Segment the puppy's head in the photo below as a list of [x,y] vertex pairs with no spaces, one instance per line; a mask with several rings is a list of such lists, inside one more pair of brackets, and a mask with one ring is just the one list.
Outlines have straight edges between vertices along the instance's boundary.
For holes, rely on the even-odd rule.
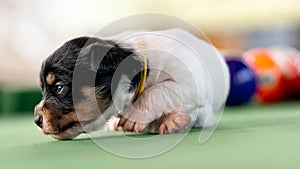
[[[44,134],[50,134],[53,138],[60,139],[71,139],[84,132],[89,132],[95,130],[98,126],[93,125],[111,103],[113,94],[112,89],[113,85],[111,83],[113,75],[117,67],[125,58],[132,57],[132,65],[129,66],[132,71],[135,71],[134,68],[141,69],[142,65],[141,61],[135,57],[133,51],[129,49],[122,48],[114,42],[101,40],[96,38],[82,37],[68,41],[45,60],[42,65],[40,75],[41,86],[43,97],[39,104],[36,105],[34,112],[34,121],[40,128]],[[73,78],[75,66],[77,70],[76,77],[80,77],[80,80],[77,80],[75,86]],[[95,79],[91,79],[93,74],[96,74]],[[74,99],[73,95],[76,95],[76,99]]]

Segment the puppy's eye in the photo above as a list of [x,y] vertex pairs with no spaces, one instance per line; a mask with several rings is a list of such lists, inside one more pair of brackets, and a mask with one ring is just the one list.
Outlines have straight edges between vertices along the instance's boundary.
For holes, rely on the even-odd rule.
[[56,85],[56,93],[58,94],[62,94],[64,90],[64,86],[62,85]]

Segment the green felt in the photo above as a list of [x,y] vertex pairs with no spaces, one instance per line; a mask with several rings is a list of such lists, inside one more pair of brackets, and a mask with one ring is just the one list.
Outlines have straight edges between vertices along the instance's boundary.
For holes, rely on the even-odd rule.
[[[171,150],[161,155],[145,159],[132,159],[116,156],[100,148],[92,141],[82,134],[77,140],[67,141],[56,141],[48,136],[41,135],[33,123],[32,116],[0,118],[0,168],[7,169],[33,169],[37,168],[48,169],[68,168],[79,169],[85,169],[100,168],[107,169],[111,168],[134,169],[152,169],[156,168],[169,169],[189,169],[189,168],[202,169],[300,169],[300,106],[299,101],[266,106],[252,105],[226,108],[221,122],[218,128],[211,138],[204,144],[198,144],[199,130],[195,129],[190,132],[184,140]],[[102,137],[113,143],[119,141],[117,137]],[[172,135],[163,136],[172,139]]]

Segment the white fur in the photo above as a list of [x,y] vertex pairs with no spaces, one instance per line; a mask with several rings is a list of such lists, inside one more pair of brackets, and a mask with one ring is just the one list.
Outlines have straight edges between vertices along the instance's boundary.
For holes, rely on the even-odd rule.
[[[114,103],[119,113],[125,113],[122,114],[133,121],[150,122],[159,118],[163,115],[174,110],[179,110],[191,116],[191,123],[198,127],[201,126],[206,127],[214,124],[214,113],[220,110],[224,104],[228,94],[229,88],[229,75],[227,67],[222,57],[213,46],[204,41],[197,38],[191,34],[183,30],[177,29],[171,29],[169,30],[157,31],[153,32],[147,31],[133,32],[123,33],[110,38],[123,44],[127,47],[134,48],[138,53],[146,55],[149,63],[150,72],[146,82],[146,88],[144,92],[132,106],[128,106],[131,102],[134,93],[127,93],[130,82],[127,77],[123,77],[117,88],[114,97]],[[111,125],[116,123],[110,121],[107,128],[112,129]],[[217,83],[221,88],[216,88],[212,83]],[[111,115],[116,113],[107,111],[106,113]],[[116,110],[111,108],[107,110]]]

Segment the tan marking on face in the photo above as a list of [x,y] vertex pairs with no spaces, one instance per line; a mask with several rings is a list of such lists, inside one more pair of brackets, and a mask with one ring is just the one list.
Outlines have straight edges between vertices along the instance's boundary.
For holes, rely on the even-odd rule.
[[43,114],[43,128],[42,130],[46,133],[50,134],[54,133],[58,133],[61,132],[60,129],[63,128],[73,122],[78,122],[77,116],[75,112],[76,111],[70,111],[69,113],[65,114],[54,112],[50,109],[44,109]]
[[[75,111],[70,111],[69,113],[65,114],[60,114],[56,112],[51,111],[51,109],[44,109],[43,114],[43,127],[42,132],[45,134],[50,134],[54,139],[63,140],[73,139],[84,131],[78,121],[77,116]],[[64,128],[72,123],[74,123],[75,124],[71,126],[66,128]]]
[[88,98],[92,96],[95,96],[95,89],[91,87],[89,87],[85,86],[87,87],[83,87],[82,86],[81,91],[84,97]]
[[50,109],[44,109],[43,114],[43,129],[42,127],[43,132],[48,133],[57,133],[58,131],[58,121],[54,119],[58,119],[58,116],[53,113],[52,113]]
[[51,137],[58,140],[68,140],[72,139],[76,137],[83,132],[83,130],[80,124],[76,124],[78,125],[73,126],[65,131],[57,134],[52,134]]
[[[106,109],[109,106],[107,102],[101,98],[101,93],[98,88],[91,87],[85,86],[87,87],[82,87],[81,90],[82,93],[85,98],[84,101],[75,106],[76,108],[76,110],[80,110],[85,112],[85,114],[85,116],[98,116],[102,114]],[[86,114],[90,114],[88,115],[86,115]],[[79,115],[80,117],[80,114]]]
[[46,81],[48,85],[53,85],[53,84],[55,80],[55,76],[53,72],[49,72],[47,76],[46,77]]

